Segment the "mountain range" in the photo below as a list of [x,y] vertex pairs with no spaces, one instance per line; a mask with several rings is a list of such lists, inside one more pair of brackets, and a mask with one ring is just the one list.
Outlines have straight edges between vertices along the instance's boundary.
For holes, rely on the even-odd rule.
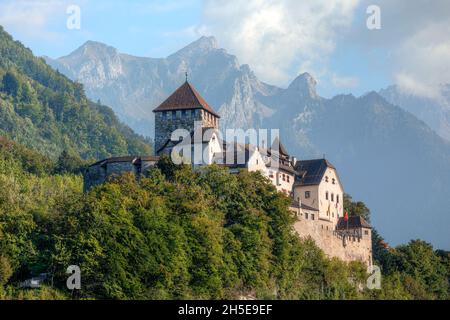
[[89,41],[69,55],[57,59],[45,58],[48,64],[73,80],[81,82],[90,98],[111,106],[120,118],[141,135],[153,136],[154,122],[151,111],[184,81],[186,71],[190,81],[221,116],[221,127],[245,128],[279,128],[282,140],[291,154],[303,159],[326,156],[338,169],[345,188],[354,198],[366,202],[372,211],[372,223],[388,241],[395,245],[416,238],[422,238],[443,249],[450,249],[450,183],[450,145],[447,125],[450,121],[444,120],[440,116],[447,113],[444,105],[437,106],[428,101],[429,109],[426,113],[422,108],[420,100],[404,94],[394,86],[378,92],[371,92],[359,97],[351,95],[339,95],[330,99],[322,98],[316,91],[316,80],[308,73],[301,74],[285,89],[259,81],[248,65],[240,65],[237,58],[218,46],[214,37],[203,37],[166,58],[146,58],[120,53],[117,49],[98,42]]

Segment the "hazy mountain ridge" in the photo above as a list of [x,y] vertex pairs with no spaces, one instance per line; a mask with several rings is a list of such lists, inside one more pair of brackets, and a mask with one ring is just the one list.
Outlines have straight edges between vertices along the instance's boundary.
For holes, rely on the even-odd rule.
[[410,113],[390,103],[375,91],[360,97],[349,95],[340,95],[330,99],[320,98],[315,89],[316,82],[312,76],[306,73],[299,76],[285,89],[269,85],[258,80],[248,65],[240,65],[236,57],[219,48],[215,39],[211,37],[203,37],[164,59],[140,58],[118,53],[114,50],[104,48],[95,53],[92,59],[90,50],[84,49],[57,60],[46,60],[54,67],[65,73],[69,70],[79,70],[69,75],[85,84],[88,95],[112,106],[117,113],[135,129],[142,133],[153,134],[153,122],[151,111],[177,87],[184,81],[184,72],[188,71],[189,79],[206,99],[221,114],[221,127],[247,128],[252,127],[279,128],[284,142],[291,154],[301,158],[321,157],[324,153],[337,167],[347,191],[356,198],[366,201],[372,210],[374,224],[388,240],[397,243],[404,242],[412,238],[423,238],[443,248],[450,248],[450,240],[447,234],[450,224],[450,187],[447,183],[450,179],[450,144],[440,137],[423,122]]
[[422,120],[446,140],[450,141],[450,85],[442,85],[439,91],[441,92],[441,97],[437,98],[425,98],[402,90],[397,86],[393,85],[378,92],[387,100],[393,104],[400,106],[403,109],[410,112],[420,119]]

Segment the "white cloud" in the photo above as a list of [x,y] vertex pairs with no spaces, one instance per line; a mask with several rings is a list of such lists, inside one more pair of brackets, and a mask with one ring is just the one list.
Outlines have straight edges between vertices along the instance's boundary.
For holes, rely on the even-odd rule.
[[[438,98],[441,84],[450,82],[450,0],[434,0],[432,4],[427,0],[315,0],[307,1],[289,0],[285,1],[269,0],[230,1],[222,0],[207,0],[204,7],[202,27],[205,32],[217,37],[221,46],[238,56],[241,62],[251,65],[255,72],[262,80],[281,85],[285,84],[301,72],[309,72],[324,83],[328,83],[338,88],[356,88],[361,82],[359,78],[337,75],[330,67],[330,62],[337,44],[354,48],[362,48],[363,52],[359,58],[364,64],[364,49],[371,52],[378,51],[388,56],[384,66],[394,81],[402,89],[417,95]],[[382,30],[369,31],[366,27],[366,8],[373,3],[381,7]]]
[[242,63],[247,63],[251,65],[257,75],[263,80],[278,84],[285,84],[300,72],[306,71],[311,72],[316,76],[326,73],[326,66],[327,58],[333,51],[335,47],[335,39],[338,33],[351,25],[353,14],[359,0],[326,0],[304,1],[293,0],[277,1],[250,0],[246,1],[208,0],[205,4],[203,16],[203,27],[208,33],[217,37],[221,45],[237,55]]
[[47,41],[61,40],[61,34],[50,30],[49,25],[54,19],[58,13],[62,18],[66,17],[66,13],[67,1],[55,0],[37,0],[33,1],[29,0],[18,0],[14,1],[8,0],[0,2],[0,23],[7,31],[22,35],[26,37],[30,37]]
[[[387,62],[394,82],[404,91],[420,96],[439,99],[441,95],[440,90],[441,84],[450,83],[450,0],[435,0],[431,2],[426,0],[395,0],[376,0],[381,9],[382,29],[378,31],[369,31],[365,28],[355,29],[353,36],[347,40],[353,44],[357,43],[362,47],[370,50],[374,48],[389,51],[390,58]],[[365,0],[360,6],[368,6],[373,0]]]
[[431,24],[427,27],[413,35],[404,41],[395,52],[395,64],[394,73],[398,86],[417,95],[440,99],[440,88],[442,84],[450,83],[450,21],[444,24]]

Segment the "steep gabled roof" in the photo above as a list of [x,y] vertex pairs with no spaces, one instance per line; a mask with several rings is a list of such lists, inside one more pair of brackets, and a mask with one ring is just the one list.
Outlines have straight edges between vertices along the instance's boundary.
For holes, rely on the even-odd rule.
[[168,111],[175,110],[200,109],[205,110],[214,115],[220,118],[220,117],[213,109],[195,89],[190,83],[186,81],[183,85],[182,85],[174,92],[163,102],[159,106],[152,111],[155,112]]
[[361,216],[352,216],[348,218],[347,222],[343,217],[339,218],[336,229],[340,230],[344,230],[348,228],[347,227],[350,229],[355,228],[372,228],[370,224]]
[[305,160],[297,161],[295,166],[295,170],[301,174],[301,179],[294,184],[298,185],[319,185],[325,173],[327,168],[336,169],[328,160],[324,159],[315,159],[313,160]]
[[271,149],[261,149],[266,152],[267,152],[268,155],[271,155],[272,153],[276,153],[275,150],[276,150],[283,156],[289,157],[289,153],[281,142],[277,136],[273,141]]

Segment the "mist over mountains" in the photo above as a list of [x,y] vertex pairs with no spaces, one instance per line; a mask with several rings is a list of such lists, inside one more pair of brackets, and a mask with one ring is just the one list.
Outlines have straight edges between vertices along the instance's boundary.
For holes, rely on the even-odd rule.
[[[89,41],[69,55],[55,60],[45,56],[47,63],[72,79],[83,83],[87,94],[93,100],[100,99],[102,103],[111,106],[121,119],[139,133],[153,137],[154,123],[152,110],[185,80],[184,72],[188,71],[190,81],[221,116],[221,127],[246,128],[279,128],[282,140],[291,154],[303,159],[320,157],[324,154],[338,169],[346,191],[356,199],[365,201],[372,210],[372,223],[388,241],[395,245],[416,238],[422,238],[443,249],[450,249],[450,183],[450,142],[441,137],[450,137],[447,125],[450,121],[444,105],[434,105],[429,101],[425,111],[421,107],[423,102],[412,96],[406,96],[393,86],[379,93],[371,92],[363,96],[340,95],[328,100],[319,96],[316,91],[314,78],[307,73],[300,75],[286,88],[281,88],[259,81],[248,65],[240,65],[237,58],[219,47],[214,37],[203,37],[166,58],[145,58],[119,53],[115,48],[96,42]],[[447,114],[447,120],[440,115]]]
[[420,119],[422,120],[446,140],[450,141],[450,85],[441,85],[439,89],[441,96],[434,98],[420,97],[404,90],[395,85],[389,87],[378,92],[391,103],[399,106],[405,110],[410,112]]

